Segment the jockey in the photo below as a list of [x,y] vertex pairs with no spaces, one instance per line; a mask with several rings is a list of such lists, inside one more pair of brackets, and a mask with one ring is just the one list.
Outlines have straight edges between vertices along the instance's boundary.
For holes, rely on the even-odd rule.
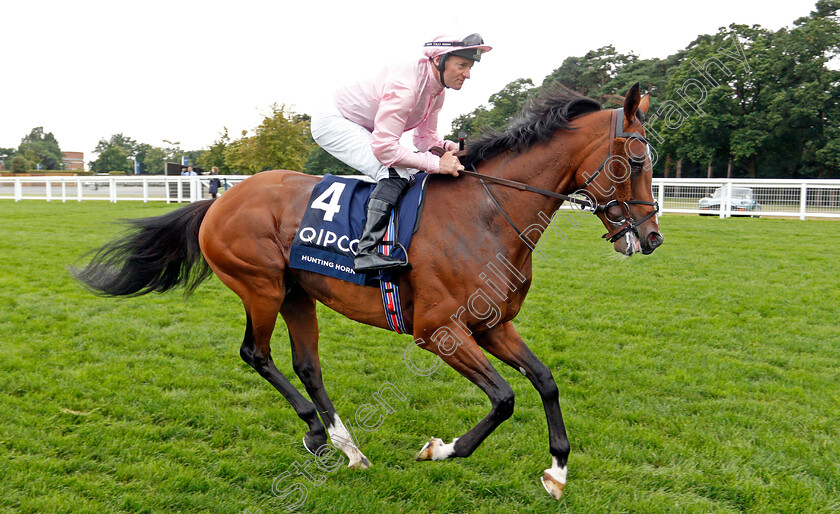
[[[409,176],[418,171],[456,175],[464,168],[452,152],[458,148],[457,143],[442,140],[437,132],[438,114],[443,105],[446,87],[460,91],[475,61],[480,61],[481,54],[491,50],[477,33],[462,39],[445,36],[438,37],[424,45],[424,57],[417,61],[388,67],[371,79],[354,83],[338,90],[334,95],[335,107],[312,117],[311,130],[313,138],[325,151],[378,182],[369,199],[366,221],[355,261],[356,272],[399,267],[403,261],[377,253],[376,247],[384,237],[391,211],[408,183]],[[413,141],[418,153],[400,145],[401,134],[414,129]],[[436,145],[447,151],[441,158],[428,151]]]

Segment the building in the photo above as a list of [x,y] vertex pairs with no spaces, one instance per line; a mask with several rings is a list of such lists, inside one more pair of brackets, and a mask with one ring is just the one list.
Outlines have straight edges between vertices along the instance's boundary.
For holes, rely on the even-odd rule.
[[62,162],[65,170],[80,171],[84,171],[84,152],[62,152]]

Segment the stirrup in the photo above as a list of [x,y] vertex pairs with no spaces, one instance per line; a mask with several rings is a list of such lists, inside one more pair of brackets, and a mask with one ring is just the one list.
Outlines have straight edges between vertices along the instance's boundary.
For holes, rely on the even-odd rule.
[[380,270],[386,270],[409,267],[407,260],[397,259],[377,252],[365,255],[357,256],[354,262],[354,269],[358,272],[364,272]]

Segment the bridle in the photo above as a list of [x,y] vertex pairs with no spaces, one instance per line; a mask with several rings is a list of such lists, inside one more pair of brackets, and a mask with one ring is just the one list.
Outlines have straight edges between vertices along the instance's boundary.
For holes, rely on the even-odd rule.
[[[619,202],[615,198],[603,205],[596,203],[595,214],[603,212],[608,221],[614,226],[613,230],[601,236],[612,243],[616,241],[631,231],[638,237],[637,227],[659,213],[659,207],[657,202],[649,202],[631,199]],[[595,173],[584,182],[580,190],[585,190],[588,185],[593,182],[608,163],[616,157],[612,154],[613,141],[618,138],[622,138],[639,141],[645,145],[646,153],[650,143],[647,138],[635,132],[624,132],[623,127],[624,108],[612,109],[611,116],[611,126],[609,148],[609,154]],[[634,221],[628,205],[645,205],[654,207],[653,211],[638,221]],[[626,156],[632,172],[641,171],[644,165],[645,157],[639,159],[635,156]],[[614,206],[619,206],[622,210],[622,219],[615,221],[609,218],[607,211]]]
[[[605,204],[596,203],[594,194],[586,189],[598,176],[609,163],[617,158],[612,151],[612,146],[615,139],[623,138],[641,141],[646,147],[650,143],[643,135],[633,132],[623,132],[623,107],[611,110],[609,153],[600,166],[584,183],[576,192],[582,193],[582,197],[565,195],[519,182],[478,173],[474,164],[471,165],[472,171],[464,170],[459,173],[477,178],[493,202],[519,236],[523,238],[522,233],[506,212],[487,186],[486,182],[489,182],[558,199],[581,206],[582,210],[591,209],[594,215],[603,213],[607,219],[615,228],[602,236],[610,242],[614,242],[632,230],[638,238],[637,227],[658,213],[659,209],[658,203],[630,199],[620,202],[614,198]],[[628,205],[646,205],[655,207],[653,211],[638,221],[634,221]],[[621,206],[623,216],[620,220],[614,221],[609,218],[606,211],[615,206]],[[632,172],[642,169],[645,159],[636,159],[627,157]]]

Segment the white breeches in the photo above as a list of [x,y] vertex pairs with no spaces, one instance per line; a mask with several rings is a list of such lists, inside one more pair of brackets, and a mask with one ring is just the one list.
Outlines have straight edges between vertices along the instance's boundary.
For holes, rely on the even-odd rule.
[[[311,123],[311,132],[314,140],[327,152],[346,164],[377,181],[389,177],[389,170],[374,156],[371,144],[372,134],[363,127],[352,122],[343,117],[337,110],[333,109],[312,115]],[[418,170],[393,167],[402,178],[408,178]]]

